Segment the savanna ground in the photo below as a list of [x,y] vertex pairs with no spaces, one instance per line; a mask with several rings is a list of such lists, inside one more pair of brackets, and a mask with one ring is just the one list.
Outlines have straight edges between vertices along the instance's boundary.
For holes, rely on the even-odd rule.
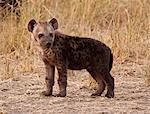
[[[4,20],[0,22],[0,66],[0,113],[8,113],[12,114],[21,113],[44,113],[79,114],[114,114],[118,113],[125,114],[131,113],[148,114],[150,113],[150,43],[150,0],[42,0],[37,2],[34,0],[28,0],[20,6],[21,16],[18,22],[13,12],[9,13],[6,10],[6,16]],[[44,89],[44,78],[45,72],[44,65],[39,57],[37,49],[30,35],[27,31],[27,24],[30,19],[33,18],[37,20],[48,20],[53,17],[57,18],[59,22],[59,31],[60,31],[66,34],[91,37],[99,40],[107,44],[112,49],[114,56],[114,64],[111,73],[115,79],[115,98],[111,99],[105,98],[103,93],[102,97],[91,98],[90,96],[96,86],[95,82],[91,79],[89,74],[85,70],[79,71],[68,71],[68,92],[67,97],[63,98],[49,97],[42,96],[41,93]],[[54,93],[58,92],[58,85],[55,80]],[[57,71],[56,73],[56,80],[57,78]]]

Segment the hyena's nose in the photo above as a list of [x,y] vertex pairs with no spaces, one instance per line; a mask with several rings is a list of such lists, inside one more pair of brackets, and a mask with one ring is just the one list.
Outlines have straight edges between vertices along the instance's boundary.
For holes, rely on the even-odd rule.
[[47,43],[46,46],[48,48],[52,47],[51,46],[51,43]]
[[38,36],[39,40],[40,39],[45,35],[43,33],[39,33]]

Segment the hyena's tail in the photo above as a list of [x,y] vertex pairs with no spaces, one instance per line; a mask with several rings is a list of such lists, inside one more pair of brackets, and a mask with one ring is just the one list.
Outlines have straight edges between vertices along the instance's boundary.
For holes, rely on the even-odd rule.
[[110,58],[109,67],[109,71],[111,71],[113,63],[113,55],[114,54],[110,53]]

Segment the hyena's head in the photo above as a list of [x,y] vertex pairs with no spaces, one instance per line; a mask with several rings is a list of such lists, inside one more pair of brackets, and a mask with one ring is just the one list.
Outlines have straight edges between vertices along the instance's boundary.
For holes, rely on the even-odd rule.
[[52,46],[54,41],[55,35],[55,30],[58,29],[58,23],[56,19],[54,18],[52,19],[48,22],[37,22],[33,19],[29,21],[28,26],[28,31],[31,32],[35,40],[38,44],[39,45],[44,48],[47,47],[48,47]]

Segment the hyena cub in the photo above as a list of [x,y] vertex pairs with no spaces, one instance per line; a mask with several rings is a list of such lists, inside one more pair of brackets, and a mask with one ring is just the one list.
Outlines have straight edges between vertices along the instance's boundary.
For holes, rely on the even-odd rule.
[[98,88],[96,92],[91,95],[94,96],[100,96],[103,92],[105,88],[106,85],[107,87],[107,92],[105,96],[109,98],[113,98],[114,96],[114,78],[111,76],[110,71],[112,67],[113,60],[113,56],[109,47],[108,47],[103,43],[99,41],[89,38],[84,38],[75,36],[71,36],[63,34],[60,33],[56,31],[58,28],[58,24],[57,20],[54,18],[48,22],[37,22],[33,19],[29,21],[28,26],[28,31],[31,32],[34,38],[37,43],[41,48],[43,52],[42,58],[46,68],[46,75],[45,79],[46,83],[46,91],[42,92],[45,96],[51,96],[52,94],[54,82],[55,67],[57,68],[59,76],[58,80],[59,88],[59,93],[55,95],[59,97],[65,97],[66,95],[67,79],[67,69],[76,70],[86,69],[96,81],[98,84]]

